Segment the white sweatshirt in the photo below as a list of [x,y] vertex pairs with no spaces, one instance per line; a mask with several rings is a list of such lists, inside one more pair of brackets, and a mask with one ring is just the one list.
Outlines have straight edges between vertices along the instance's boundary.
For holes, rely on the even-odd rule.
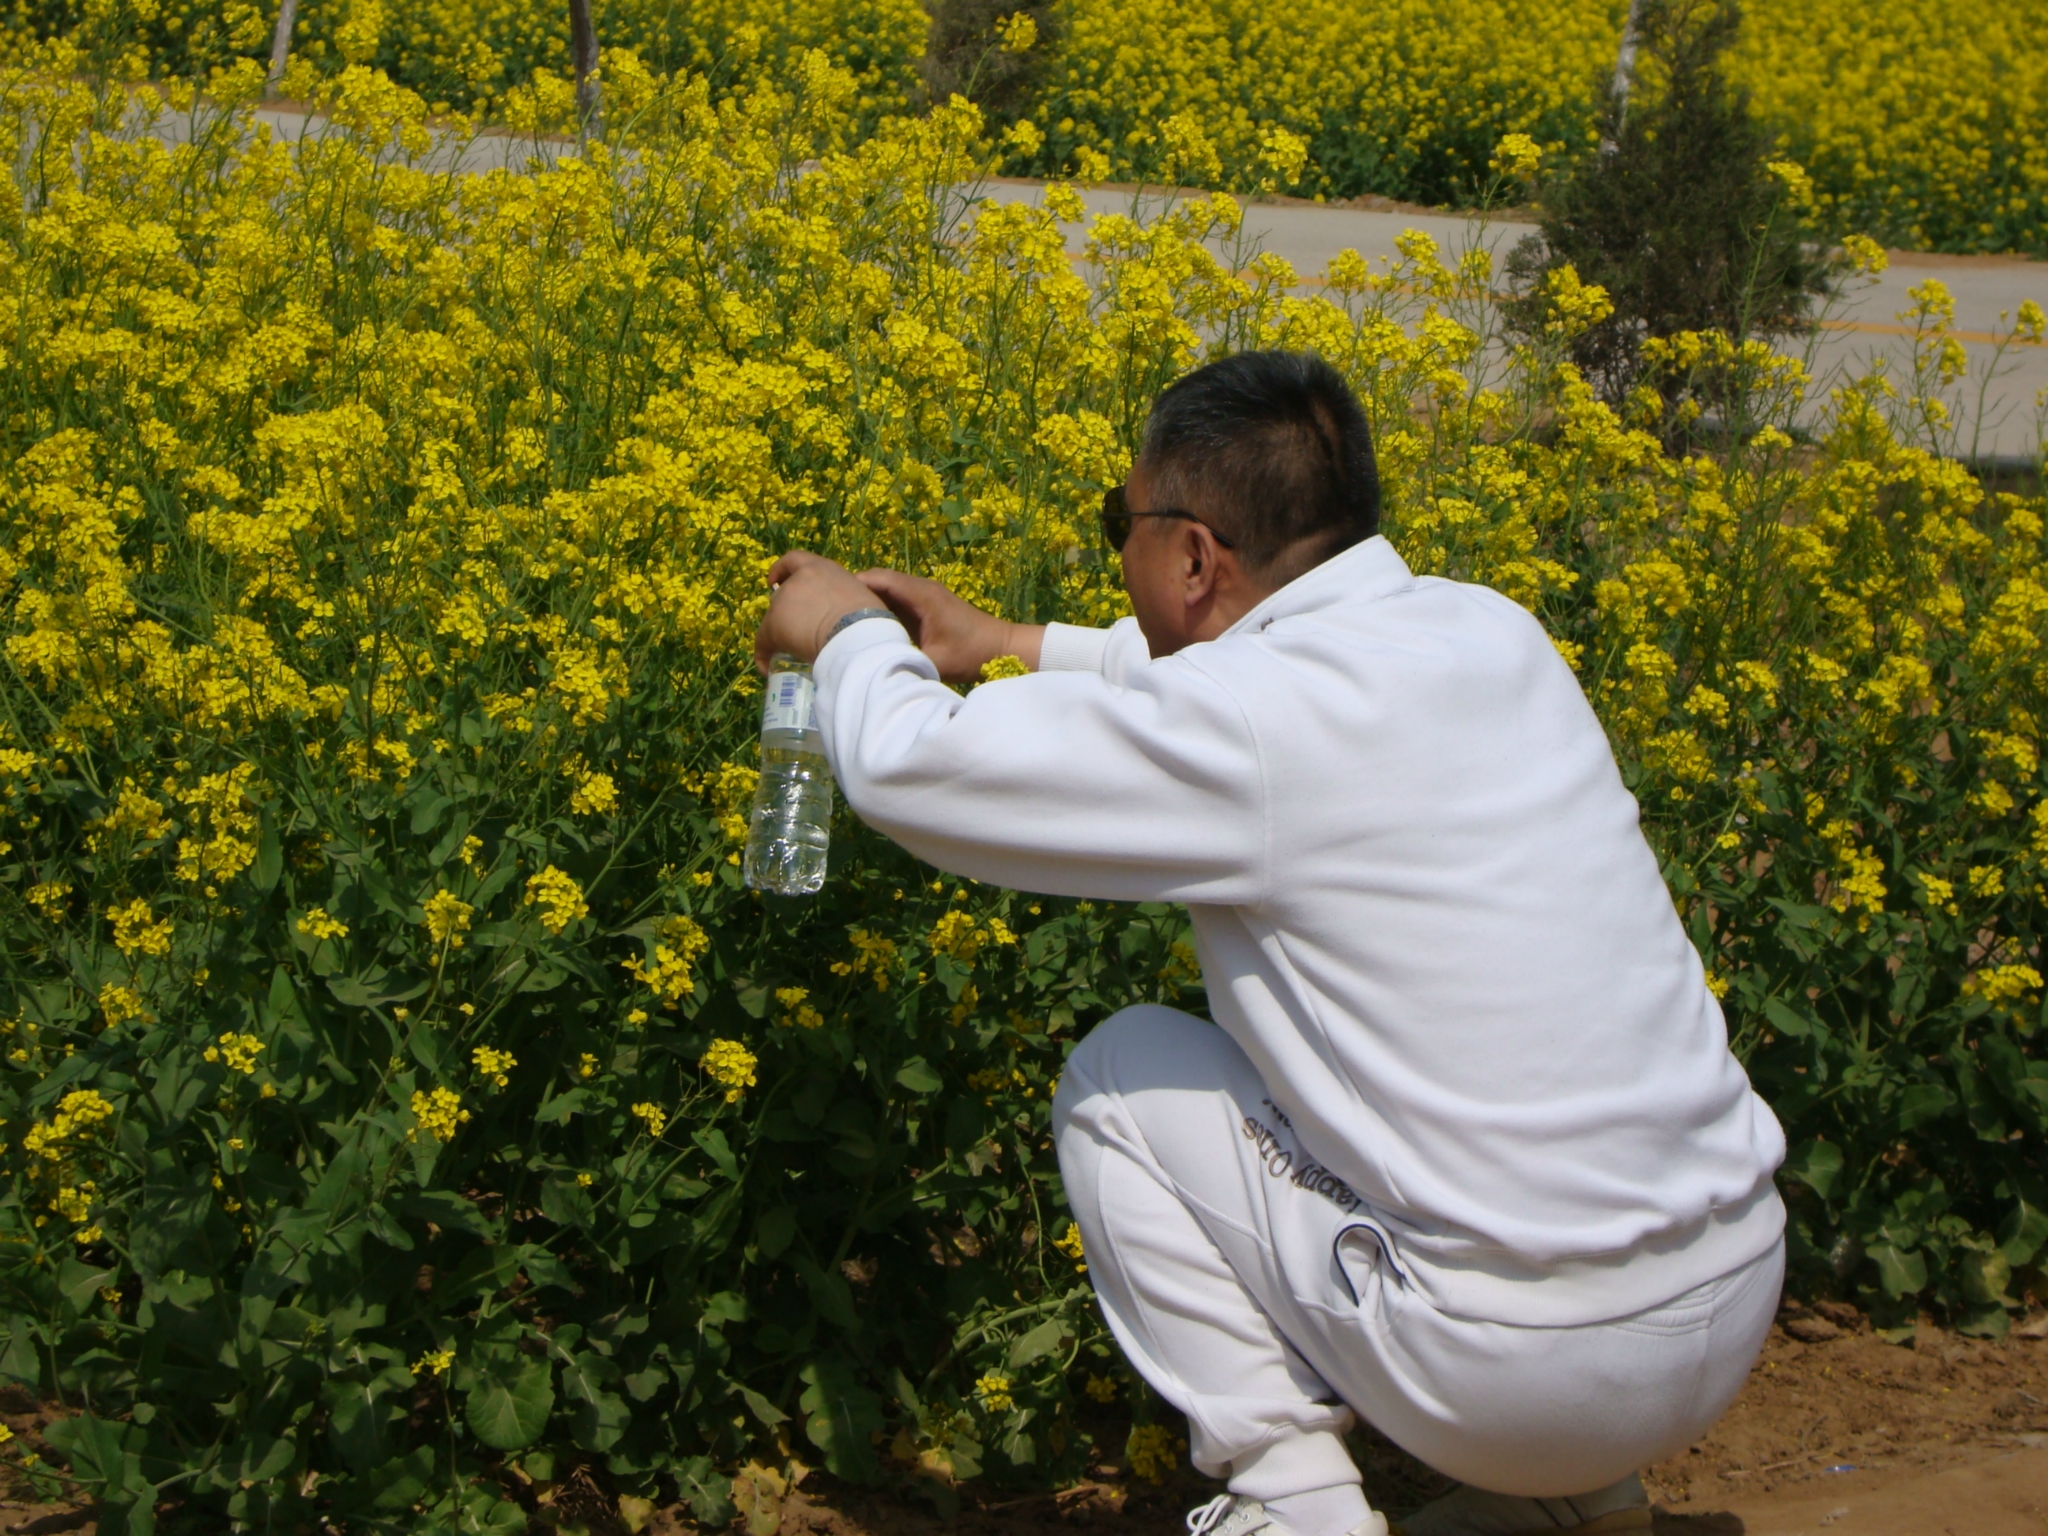
[[1132,619],[1104,632],[1052,626],[1039,673],[953,693],[893,621],[853,624],[826,645],[815,666],[825,750],[849,803],[862,818],[940,868],[987,882],[1054,894],[1187,903],[1215,1021],[1248,1053],[1305,1148],[1362,1198],[1412,1282],[1444,1312],[1517,1325],[1570,1326],[1628,1315],[1730,1271],[1770,1248],[1784,1224],[1771,1176],[1785,1154],[1782,1131],[1728,1049],[1725,1022],[1672,905],[1603,731],[1570,670],[1531,614],[1488,588],[1411,575],[1392,545],[1376,536],[1277,591],[1219,638],[1153,661]]

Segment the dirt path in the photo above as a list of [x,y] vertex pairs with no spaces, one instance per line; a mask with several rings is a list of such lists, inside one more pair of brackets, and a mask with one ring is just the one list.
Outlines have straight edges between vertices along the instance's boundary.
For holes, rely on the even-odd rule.
[[2001,1453],[1941,1472],[1887,1479],[1881,1474],[1844,1474],[1825,1492],[1734,1501],[1729,1510],[1711,1515],[1659,1518],[1659,1536],[1828,1536],[2041,1536],[2048,1528],[2048,1446]]
[[[1648,1480],[1660,1511],[1658,1536],[2048,1536],[2048,1314],[2004,1342],[1964,1339],[1928,1324],[1904,1347],[1877,1339],[1853,1308],[1787,1309],[1741,1399],[1690,1453],[1651,1470]],[[1104,1464],[1089,1483],[1056,1495],[965,1510],[950,1528],[925,1511],[812,1479],[789,1500],[778,1536],[1048,1536],[1085,1524],[1094,1536],[1176,1536],[1184,1510],[1217,1490],[1189,1470],[1159,1489],[1129,1480],[1122,1468]],[[1363,1436],[1358,1447],[1374,1506],[1400,1513],[1448,1485],[1383,1440]]]
[[1740,1401],[1692,1454],[1654,1469],[1650,1480],[1672,1536],[1783,1536],[1827,1530],[1831,1536],[2018,1536],[2048,1536],[2048,1343],[2045,1317],[2002,1343],[1965,1339],[1925,1324],[1908,1347],[1876,1339],[1852,1309],[1786,1312]]

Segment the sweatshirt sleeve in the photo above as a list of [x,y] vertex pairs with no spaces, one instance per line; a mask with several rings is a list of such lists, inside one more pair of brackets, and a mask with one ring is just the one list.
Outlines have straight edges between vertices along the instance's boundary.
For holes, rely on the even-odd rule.
[[1121,686],[1132,669],[1150,662],[1149,648],[1135,618],[1127,617],[1106,630],[1054,622],[1046,624],[1039,665],[1039,671],[1090,671],[1099,673]]
[[1027,890],[1110,899],[1242,904],[1260,899],[1267,865],[1265,795],[1257,750],[1241,708],[1220,684],[1182,657],[1138,666],[1124,687],[1093,670],[1042,672],[980,685],[964,698],[938,682],[934,669],[898,624],[878,619],[848,627],[825,646],[815,665],[820,723],[830,764],[849,805],[867,822],[927,861],[959,875]]

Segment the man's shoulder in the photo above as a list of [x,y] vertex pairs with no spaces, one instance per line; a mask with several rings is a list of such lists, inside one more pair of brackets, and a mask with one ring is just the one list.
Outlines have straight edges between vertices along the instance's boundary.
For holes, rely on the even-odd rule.
[[1404,659],[1427,671],[1435,671],[1447,652],[1474,663],[1525,654],[1557,654],[1536,615],[1504,594],[1483,585],[1435,576],[1415,576],[1391,590],[1340,598],[1306,610],[1280,615],[1186,653],[1218,668],[1257,670],[1338,661],[1399,670]]

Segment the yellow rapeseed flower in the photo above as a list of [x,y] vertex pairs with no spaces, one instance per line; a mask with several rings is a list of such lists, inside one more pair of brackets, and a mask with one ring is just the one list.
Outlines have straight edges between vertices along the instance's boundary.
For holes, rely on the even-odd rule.
[[588,915],[589,909],[580,886],[565,872],[550,864],[527,881],[524,904],[539,906],[542,925],[552,934],[559,935],[576,921]]
[[350,930],[347,924],[329,914],[321,907],[313,907],[301,916],[296,925],[298,932],[316,940],[339,939],[347,936]]
[[460,1126],[471,1119],[471,1113],[462,1107],[460,1095],[445,1087],[436,1087],[430,1092],[416,1091],[411,1095],[410,1108],[416,1122],[415,1131],[408,1133],[408,1140],[415,1139],[416,1131],[424,1131],[437,1142],[444,1143],[452,1140]]
[[982,1407],[987,1411],[993,1413],[1005,1412],[1014,1406],[1011,1381],[1008,1376],[997,1373],[987,1373],[978,1378],[974,1387],[974,1392]]
[[423,905],[423,920],[433,942],[451,948],[460,948],[464,942],[462,935],[470,928],[474,908],[445,889],[435,892]]
[[700,1060],[700,1067],[712,1081],[727,1090],[725,1096],[727,1103],[737,1102],[745,1089],[756,1085],[757,1058],[741,1042],[715,1038]]
[[124,906],[108,909],[106,914],[113,929],[116,948],[130,960],[139,956],[160,957],[169,954],[174,924],[168,919],[156,920],[147,900],[137,898]]
[[487,1046],[478,1046],[472,1049],[472,1062],[479,1074],[491,1080],[493,1086],[501,1089],[509,1085],[509,1070],[518,1064],[512,1053]]
[[202,1055],[208,1063],[224,1063],[230,1070],[246,1075],[253,1075],[257,1069],[257,1058],[265,1049],[264,1043],[257,1037],[246,1033],[223,1032],[215,1044],[206,1048]]

